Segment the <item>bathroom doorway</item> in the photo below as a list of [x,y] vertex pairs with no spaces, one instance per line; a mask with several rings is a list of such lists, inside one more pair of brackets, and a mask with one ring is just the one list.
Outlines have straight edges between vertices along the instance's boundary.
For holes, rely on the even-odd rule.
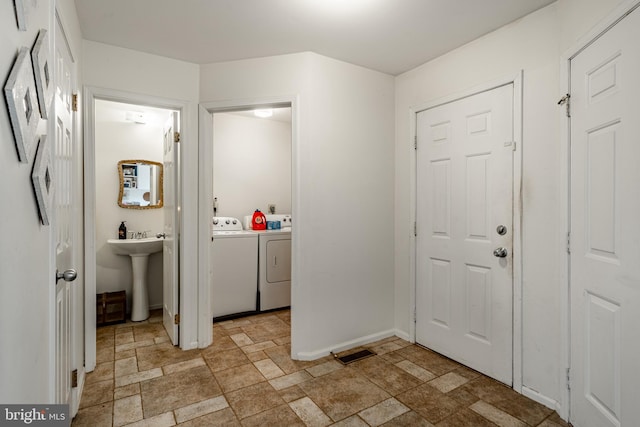
[[[171,312],[171,322],[164,322],[174,346],[179,343],[178,325],[173,321],[178,319],[179,267],[181,184],[179,132],[183,107],[179,104],[145,97],[133,97],[129,94],[99,93],[90,92],[87,97],[85,131],[85,161],[86,253],[87,287],[85,304],[87,337],[86,355],[88,370],[95,368],[96,299],[98,294],[125,291],[127,301],[127,318],[136,321],[144,320],[149,310],[160,309]],[[145,285],[142,292],[137,279],[134,296],[133,264],[134,258],[117,254],[107,240],[119,238],[119,226],[124,222],[126,229],[125,237],[155,239],[157,235],[163,236],[163,250],[149,255]],[[171,161],[167,160],[167,130],[171,126],[171,143],[173,143]],[[173,257],[166,257],[168,241],[171,245]],[[169,300],[171,307],[164,306],[168,295],[177,295]],[[167,222],[173,231],[167,235]],[[166,192],[168,183],[173,191]],[[142,172],[148,170],[148,180]],[[132,318],[134,306],[136,315]]]

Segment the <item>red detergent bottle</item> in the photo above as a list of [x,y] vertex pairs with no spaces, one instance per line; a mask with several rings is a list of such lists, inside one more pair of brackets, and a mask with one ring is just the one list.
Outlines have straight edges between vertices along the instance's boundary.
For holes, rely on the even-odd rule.
[[252,229],[255,230],[265,230],[266,228],[266,218],[265,216],[260,210],[256,209],[257,210],[253,213],[252,222]]

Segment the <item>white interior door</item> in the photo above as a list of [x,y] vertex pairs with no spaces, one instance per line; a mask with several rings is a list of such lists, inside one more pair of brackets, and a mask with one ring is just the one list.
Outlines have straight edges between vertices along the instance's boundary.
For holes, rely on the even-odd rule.
[[571,60],[571,183],[570,226],[571,230],[570,263],[571,345],[571,420],[574,426],[635,426],[640,424],[640,401],[637,390],[640,379],[640,224],[640,144],[638,139],[640,134],[640,84],[640,51],[636,43],[640,38],[640,11],[635,10]]
[[163,320],[164,326],[173,344],[178,346],[179,338],[178,334],[179,330],[178,310],[179,304],[179,220],[178,216],[179,206],[178,182],[179,176],[179,151],[177,146],[179,131],[179,113],[173,112],[163,130],[164,174],[163,182],[164,204],[164,226],[163,259]]
[[55,397],[56,403],[70,404],[75,409],[77,402],[72,402],[71,385],[73,347],[72,324],[72,296],[71,281],[76,278],[71,272],[79,262],[74,246],[75,228],[80,221],[74,218],[75,207],[80,202],[77,198],[79,187],[77,180],[77,168],[80,162],[74,139],[72,102],[73,78],[73,59],[60,23],[56,18],[55,49],[55,139],[53,148],[54,192],[54,206],[55,212],[54,229],[56,245],[56,270],[61,273],[68,272],[64,279],[56,280],[55,336]]
[[[513,85],[509,84],[417,113],[417,197],[416,280],[416,341],[421,344],[501,381],[512,384],[512,309],[513,263],[512,259],[513,173]],[[501,235],[498,231],[499,226],[505,227]]]

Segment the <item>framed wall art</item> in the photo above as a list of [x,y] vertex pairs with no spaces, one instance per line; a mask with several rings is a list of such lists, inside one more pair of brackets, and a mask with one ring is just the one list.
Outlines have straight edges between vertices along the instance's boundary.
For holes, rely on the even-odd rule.
[[27,0],[14,0],[14,4],[16,17],[18,28],[21,31],[27,31],[27,19],[25,7],[26,6],[25,1]]
[[47,30],[41,29],[38,36],[31,54],[34,70],[38,101],[39,103],[40,114],[43,119],[48,119],[48,109],[50,105],[53,94],[53,86],[51,78],[49,44]]
[[22,162],[28,163],[32,157],[36,147],[37,137],[36,132],[40,117],[34,77],[32,63],[28,48],[22,47],[20,51],[8,79],[4,89],[19,159]]
[[50,219],[51,211],[53,204],[53,183],[52,179],[53,175],[51,169],[51,159],[49,146],[46,135],[41,135],[32,173],[32,181],[40,216],[41,221],[43,225],[50,225]]

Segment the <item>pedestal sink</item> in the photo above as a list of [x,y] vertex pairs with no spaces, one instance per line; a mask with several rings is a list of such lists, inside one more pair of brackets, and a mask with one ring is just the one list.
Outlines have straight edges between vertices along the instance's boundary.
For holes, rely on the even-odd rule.
[[162,251],[163,247],[163,239],[155,238],[143,238],[141,239],[109,239],[107,242],[115,254],[122,255],[126,255],[131,256],[133,276],[133,286],[131,320],[136,321],[146,320],[149,316],[148,290],[147,277],[148,258],[150,254]]

